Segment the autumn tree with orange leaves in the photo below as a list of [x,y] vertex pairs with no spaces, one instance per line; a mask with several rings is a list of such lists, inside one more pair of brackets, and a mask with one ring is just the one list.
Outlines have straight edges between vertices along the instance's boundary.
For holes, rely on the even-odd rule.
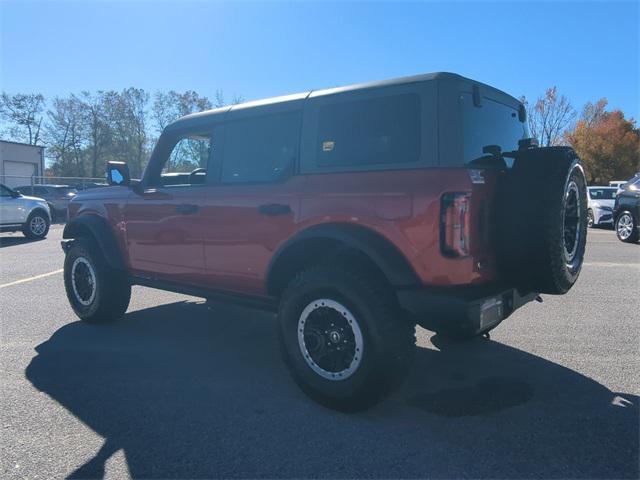
[[610,180],[625,180],[633,176],[635,172],[640,171],[640,131],[636,127],[634,119],[625,119],[623,112],[619,110],[606,111],[607,99],[602,99],[595,104],[588,103],[585,107],[580,118],[572,131],[566,132],[565,137],[567,141],[576,151],[583,161],[585,166],[585,171],[589,184],[607,185]]

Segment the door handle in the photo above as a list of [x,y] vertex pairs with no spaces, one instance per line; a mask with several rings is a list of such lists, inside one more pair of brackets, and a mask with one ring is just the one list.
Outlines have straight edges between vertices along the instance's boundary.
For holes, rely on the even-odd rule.
[[285,204],[267,204],[261,205],[258,208],[259,213],[266,215],[272,216],[281,215],[285,215],[291,213],[292,211],[290,206]]
[[176,206],[176,211],[177,213],[185,215],[192,214],[196,213],[199,209],[200,208],[196,205],[192,204],[181,204]]

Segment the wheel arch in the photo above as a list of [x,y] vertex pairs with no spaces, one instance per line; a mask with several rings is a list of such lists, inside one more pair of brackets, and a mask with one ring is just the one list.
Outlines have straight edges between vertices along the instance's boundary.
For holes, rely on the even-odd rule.
[[380,234],[370,229],[358,225],[330,223],[313,226],[298,233],[283,244],[275,253],[268,267],[266,277],[266,289],[269,295],[279,297],[290,279],[303,268],[320,262],[333,253],[347,250],[360,255],[362,260],[367,262],[383,275],[392,286],[401,287],[417,285],[420,281],[417,275],[406,258],[392,242]]
[[35,213],[42,212],[46,216],[50,223],[52,221],[50,213],[46,211],[47,210],[40,206],[34,206],[29,212],[25,220],[26,223],[30,217]]
[[89,238],[98,246],[105,259],[110,266],[115,269],[122,270],[126,268],[123,256],[112,230],[105,219],[96,215],[87,215],[79,216],[67,223],[63,231],[63,239]]

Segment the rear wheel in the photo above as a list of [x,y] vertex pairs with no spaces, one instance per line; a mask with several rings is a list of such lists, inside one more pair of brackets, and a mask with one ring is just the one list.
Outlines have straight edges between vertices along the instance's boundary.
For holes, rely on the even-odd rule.
[[374,404],[403,378],[412,358],[415,341],[415,328],[404,319],[393,298],[384,285],[361,273],[338,266],[316,266],[303,271],[290,283],[282,297],[279,313],[279,336],[282,353],[295,381],[307,394],[320,403],[331,408],[346,411],[360,410]]
[[125,273],[117,271],[109,266],[94,243],[89,240],[82,238],[75,241],[65,256],[64,271],[64,279],[67,296],[74,311],[81,320],[91,323],[103,323],[113,321],[122,317],[128,307],[131,293],[131,285]]
[[637,226],[634,220],[633,215],[629,212],[625,211],[620,214],[616,219],[615,228],[618,239],[626,243],[632,243],[638,241],[638,233]]
[[49,217],[44,211],[36,210],[30,214],[23,227],[23,233],[27,238],[38,239],[45,238],[49,230],[50,224]]

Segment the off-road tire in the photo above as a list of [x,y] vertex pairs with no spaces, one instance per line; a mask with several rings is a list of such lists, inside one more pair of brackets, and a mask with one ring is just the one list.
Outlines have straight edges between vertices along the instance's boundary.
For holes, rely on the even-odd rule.
[[[39,210],[34,210],[28,217],[23,227],[22,231],[25,237],[32,239],[41,239],[45,238],[49,230],[50,226],[50,221],[48,216],[45,211]],[[44,223],[44,230],[38,231],[34,231],[34,227],[33,223],[36,218],[40,218]]]
[[584,258],[587,230],[587,196],[586,181],[580,160],[570,147],[548,147],[530,149],[517,154],[513,167],[502,180],[497,199],[498,208],[496,238],[499,266],[505,279],[523,290],[551,294],[564,294],[571,288],[579,276]]
[[[297,275],[289,284],[282,296],[278,315],[280,348],[285,361],[294,379],[304,392],[318,402],[330,408],[342,411],[358,411],[373,405],[402,381],[411,363],[415,349],[415,327],[405,319],[389,286],[363,271],[339,265],[322,265],[308,268]],[[362,347],[359,367],[346,379],[326,379],[311,368],[303,353],[303,347],[299,338],[299,323],[306,308],[319,299],[328,299],[346,307],[358,324],[362,334]]]
[[[75,239],[66,255],[64,265],[64,282],[68,299],[76,315],[82,320],[89,323],[105,323],[115,321],[123,316],[129,305],[131,293],[131,285],[126,273],[111,268],[94,242],[85,238]],[[78,277],[80,273],[76,270],[81,268],[86,272],[92,271],[94,279],[93,284],[93,290],[84,289],[94,293],[86,294],[83,300]],[[72,275],[74,276],[76,284],[74,289]]]
[[[636,220],[633,216],[631,212],[627,211],[622,211],[616,218],[614,226],[617,238],[621,241],[627,243],[633,243],[637,242],[639,238]],[[631,222],[631,232],[625,237],[620,230],[620,222],[626,218]]]

